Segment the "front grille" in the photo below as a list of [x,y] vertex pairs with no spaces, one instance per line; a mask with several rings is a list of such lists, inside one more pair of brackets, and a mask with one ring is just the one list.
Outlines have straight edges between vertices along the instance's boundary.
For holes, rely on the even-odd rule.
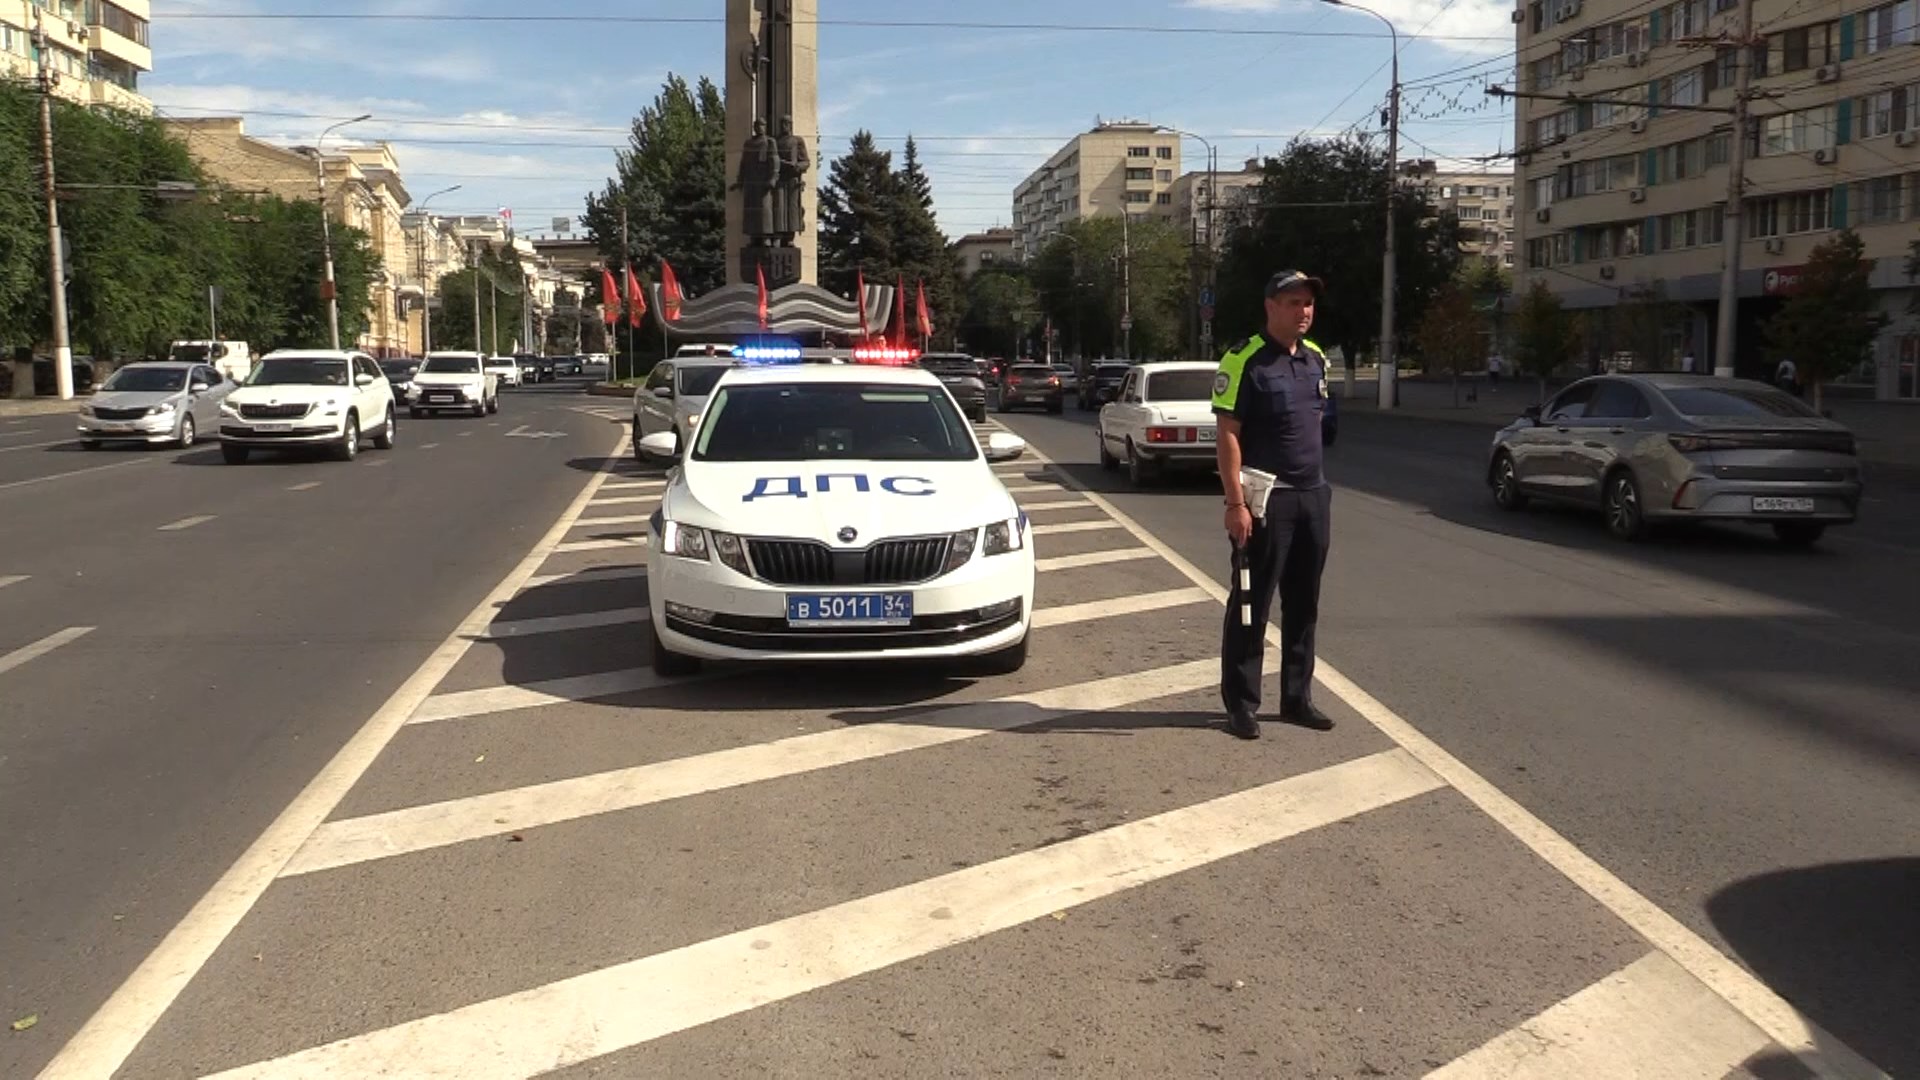
[[763,580],[780,585],[821,585],[835,583],[832,552],[822,544],[802,541],[752,539],[747,542],[749,558],[758,576]]
[[866,552],[864,565],[866,585],[912,584],[927,580],[940,573],[945,563],[951,538],[937,538],[885,541],[875,545]]
[[121,421],[140,419],[147,415],[147,407],[125,408],[95,407],[94,412],[95,417],[102,420]]
[[239,413],[243,418],[260,420],[283,419],[296,419],[306,416],[312,406],[302,403],[275,405],[244,403],[239,406]]

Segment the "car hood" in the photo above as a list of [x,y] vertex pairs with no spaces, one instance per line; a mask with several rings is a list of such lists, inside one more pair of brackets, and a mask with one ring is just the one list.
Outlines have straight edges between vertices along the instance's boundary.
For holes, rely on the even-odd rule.
[[420,372],[413,375],[410,380],[415,385],[424,387],[439,386],[463,386],[482,383],[485,377],[484,373],[432,372]]
[[345,401],[352,397],[351,388],[338,386],[301,384],[280,384],[259,386],[242,386],[233,391],[226,399],[233,404],[315,404],[334,400]]
[[810,538],[836,545],[842,529],[855,529],[857,547],[883,538],[949,533],[1017,516],[1019,508],[981,458],[970,462],[823,461],[787,463],[684,463],[662,506],[672,519],[748,536]]
[[1163,423],[1179,425],[1212,425],[1216,421],[1209,402],[1178,402],[1150,403],[1149,408]]
[[97,391],[88,402],[93,406],[117,409],[146,408],[170,402],[177,404],[185,395],[185,390],[177,391]]

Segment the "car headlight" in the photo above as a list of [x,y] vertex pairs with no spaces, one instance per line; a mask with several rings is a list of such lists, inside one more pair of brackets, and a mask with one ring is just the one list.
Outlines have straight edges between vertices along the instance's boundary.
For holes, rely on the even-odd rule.
[[951,538],[947,560],[942,573],[950,573],[965,565],[973,556],[977,541],[978,529],[970,529],[953,534]]
[[1024,537],[1026,529],[1026,520],[1023,516],[994,522],[986,526],[984,552],[988,557],[1024,549]]
[[94,406],[89,403],[83,403],[77,408],[78,415],[90,417],[94,415]]
[[666,521],[662,528],[662,551],[667,554],[698,561],[708,561],[710,556],[707,531],[696,527],[685,526],[673,521]]
[[715,530],[711,534],[712,546],[720,562],[744,576],[751,576],[743,541],[737,536]]
[[221,401],[220,411],[225,414],[237,417],[240,416],[240,404],[229,399]]
[[344,402],[337,399],[322,402],[323,416],[339,416],[344,406]]
[[146,411],[146,415],[151,417],[162,416],[175,412],[175,406],[172,402],[158,404],[150,407]]

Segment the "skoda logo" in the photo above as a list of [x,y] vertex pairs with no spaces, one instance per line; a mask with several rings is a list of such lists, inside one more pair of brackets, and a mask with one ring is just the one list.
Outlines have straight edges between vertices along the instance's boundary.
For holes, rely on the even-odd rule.
[[840,542],[847,544],[851,544],[857,539],[858,535],[857,530],[852,527],[843,527],[837,532],[837,537]]

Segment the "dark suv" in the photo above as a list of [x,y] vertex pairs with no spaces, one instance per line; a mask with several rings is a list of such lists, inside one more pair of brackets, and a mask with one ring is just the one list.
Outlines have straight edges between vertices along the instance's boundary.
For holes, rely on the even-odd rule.
[[1082,411],[1094,411],[1107,402],[1116,400],[1130,365],[1124,362],[1097,360],[1089,362],[1077,382],[1078,408]]
[[934,353],[922,355],[920,362],[922,367],[935,374],[947,388],[969,418],[975,422],[984,422],[987,412],[985,383],[980,376],[978,362],[969,355],[956,353]]

